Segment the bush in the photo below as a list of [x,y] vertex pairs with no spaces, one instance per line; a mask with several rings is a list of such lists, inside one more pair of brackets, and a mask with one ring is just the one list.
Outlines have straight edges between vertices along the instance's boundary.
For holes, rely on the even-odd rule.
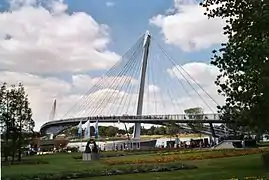
[[69,152],[67,151],[75,152],[79,152],[79,148],[77,147],[68,147],[64,149],[64,152]]
[[172,163],[168,164],[157,164],[145,165],[147,164],[136,165],[124,166],[112,167],[108,169],[96,169],[92,168],[87,170],[72,172],[67,172],[55,173],[34,175],[15,175],[7,177],[2,177],[2,180],[26,180],[30,179],[47,180],[71,179],[85,178],[90,177],[107,176],[125,174],[139,173],[152,172],[175,171],[173,170],[193,169],[197,167],[193,166],[189,166],[179,163]]

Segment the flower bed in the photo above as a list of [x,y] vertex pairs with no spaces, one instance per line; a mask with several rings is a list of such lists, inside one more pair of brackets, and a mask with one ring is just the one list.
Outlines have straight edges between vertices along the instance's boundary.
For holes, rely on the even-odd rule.
[[[244,180],[264,180],[265,177],[258,177],[254,176],[256,177],[252,176],[254,177],[244,177]],[[238,178],[232,177],[234,178],[227,179],[230,180],[239,180],[239,178]]]
[[170,163],[168,164],[164,164],[138,165],[122,166],[106,168],[99,168],[99,169],[92,167],[91,169],[73,172],[68,172],[50,173],[34,175],[25,175],[21,174],[7,177],[2,177],[2,180],[28,180],[30,179],[47,180],[72,179],[85,178],[91,177],[106,176],[125,174],[139,173],[154,172],[160,172],[171,171],[180,170],[195,169],[196,167],[194,166],[186,165],[179,163]]
[[[128,151],[106,152],[101,152],[100,155],[101,159],[102,158],[119,157],[124,156],[138,155],[149,154],[153,154],[164,155],[188,153],[208,152],[208,150],[202,149],[204,150],[199,150],[177,149],[159,149],[155,148],[154,150],[132,150]],[[80,155],[76,155],[78,156],[72,156],[73,159],[78,159],[78,160],[82,159],[82,156]],[[213,150],[216,151],[220,151],[218,150]]]
[[264,151],[263,150],[257,149],[247,149],[245,150],[232,150],[216,151],[196,153],[190,154],[192,153],[183,154],[179,154],[158,156],[154,156],[144,159],[146,158],[140,158],[129,160],[119,159],[109,160],[109,159],[104,161],[105,164],[109,165],[128,164],[144,164],[159,163],[163,163],[174,162],[184,160],[199,160],[208,159],[219,158],[230,157],[247,155],[260,153]]

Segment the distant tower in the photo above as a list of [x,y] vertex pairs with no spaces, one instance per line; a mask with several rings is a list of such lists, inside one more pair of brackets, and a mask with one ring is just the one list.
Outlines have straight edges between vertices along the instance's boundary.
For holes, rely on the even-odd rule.
[[49,117],[49,120],[54,120],[56,112],[56,104],[57,106],[56,102],[56,98],[53,103],[52,109]]

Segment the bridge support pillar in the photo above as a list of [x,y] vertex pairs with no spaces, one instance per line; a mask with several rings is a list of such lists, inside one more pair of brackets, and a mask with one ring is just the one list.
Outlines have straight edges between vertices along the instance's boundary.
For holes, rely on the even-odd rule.
[[[147,31],[144,38],[144,42],[143,46],[144,48],[143,52],[142,67],[141,73],[140,86],[138,99],[137,114],[139,116],[143,115],[142,114],[143,104],[144,92],[145,82],[147,66],[147,62],[149,53],[149,49],[151,36],[148,31]],[[141,123],[135,123],[134,128],[133,135],[133,139],[140,139]]]

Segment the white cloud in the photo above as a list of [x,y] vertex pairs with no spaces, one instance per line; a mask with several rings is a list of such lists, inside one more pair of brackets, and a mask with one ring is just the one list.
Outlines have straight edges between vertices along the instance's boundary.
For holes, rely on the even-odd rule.
[[[196,92],[193,90],[189,92],[190,96],[186,95],[180,99],[176,99],[177,103],[181,104],[183,110],[189,107],[196,107],[198,106],[203,108],[206,113],[212,113],[212,109],[216,114],[217,110],[215,101],[221,106],[224,102],[224,97],[217,93],[217,87],[214,83],[216,79],[220,72],[218,68],[214,66],[205,63],[195,62],[190,62],[192,63],[187,63],[181,66],[177,65],[170,69],[166,69],[169,76],[173,78],[177,78],[182,81],[189,81],[192,87],[196,88]],[[197,86],[197,82],[198,84],[200,86]],[[202,87],[203,89],[199,88]]]
[[11,3],[11,11],[0,13],[0,65],[1,69],[8,69],[9,71],[26,72],[57,72],[62,71],[79,72],[94,69],[99,69],[108,68],[118,60],[119,56],[115,53],[108,50],[107,46],[110,40],[109,33],[109,26],[102,24],[98,24],[90,15],[83,12],[79,12],[71,14],[66,13],[67,5],[60,1],[54,0],[46,1],[49,10],[39,5],[32,6],[37,1],[31,0],[13,0]]
[[108,1],[107,3],[106,1],[106,6],[109,7],[114,7],[115,6],[115,2]]
[[182,0],[174,0],[174,12],[169,8],[169,12],[173,12],[166,15],[160,14],[155,16],[150,19],[150,23],[160,28],[163,35],[164,35],[166,43],[175,45],[181,48],[182,50],[187,51],[199,50],[207,48],[215,44],[219,44],[222,42],[226,41],[226,37],[221,33],[223,32],[222,28],[224,25],[224,20],[217,18],[209,19],[204,15],[205,9],[197,4],[194,0],[188,0],[190,1]]
[[85,91],[87,90],[94,85],[95,85],[95,88],[107,88],[107,87],[112,88],[123,87],[121,86],[129,84],[133,85],[137,85],[138,82],[139,81],[129,76],[123,76],[117,77],[113,76],[105,77],[91,77],[85,74],[77,74],[79,75],[74,75],[72,76],[73,84],[76,89],[81,91]]
[[154,85],[150,85],[148,86],[149,92],[158,92],[160,89],[158,86]]
[[168,74],[172,77],[174,77],[191,82],[192,83],[196,83],[192,80],[194,80],[201,85],[212,85],[216,79],[217,76],[220,72],[218,68],[212,65],[209,65],[205,63],[196,62],[193,62],[182,65],[181,68],[179,65],[175,66],[172,68],[167,70]]
[[[10,84],[15,84],[21,81],[25,86],[33,111],[33,117],[36,122],[36,129],[38,130],[43,123],[49,120],[49,116],[52,108],[53,100],[56,99],[57,101],[56,119],[67,117],[81,116],[102,114],[106,115],[123,114],[135,114],[136,112],[138,95],[136,90],[128,93],[124,90],[113,89],[101,86],[96,90],[81,99],[81,95],[97,81],[93,78],[84,74],[73,76],[73,81],[69,82],[57,78],[49,77],[43,77],[27,73],[9,72],[5,71],[0,73],[0,82],[7,82]],[[182,97],[175,96],[171,98],[167,93],[162,91],[157,85],[150,84],[146,86],[149,89],[145,91],[143,114],[170,114],[183,113],[184,109],[199,106],[204,108],[205,112],[211,113],[210,106],[216,113],[216,105],[200,88],[198,96],[195,92],[190,91],[191,97],[186,96]],[[202,84],[206,92],[212,96],[220,105],[223,101],[223,98],[217,94],[216,87],[213,82],[214,78],[208,78],[215,75],[211,70],[212,66],[201,63],[184,64],[185,69],[195,78],[200,77],[199,82],[206,82],[206,84]],[[204,103],[199,96],[200,94],[209,105],[209,107]],[[138,89],[137,82],[133,88]],[[70,112],[65,116],[64,116],[66,112]],[[84,87],[84,89],[79,89],[80,87]],[[170,87],[174,89],[178,87]],[[73,106],[72,110],[69,109]]]
[[64,102],[59,104],[58,103],[59,110],[68,108],[66,106],[70,106],[70,103],[74,102],[74,99],[77,99],[76,95],[67,96],[71,89],[71,85],[67,82],[56,78],[44,78],[34,75],[26,73],[8,72],[2,71],[0,74],[0,82],[8,82],[9,85],[13,84],[17,84],[21,81],[25,86],[26,92],[29,96],[30,106],[33,112],[33,117],[36,123],[37,129],[46,121],[49,119],[49,115],[52,107],[53,99],[57,97],[58,102]]
[[37,0],[9,0],[10,8],[12,9],[16,9],[22,6],[31,6],[36,4],[37,2]]

